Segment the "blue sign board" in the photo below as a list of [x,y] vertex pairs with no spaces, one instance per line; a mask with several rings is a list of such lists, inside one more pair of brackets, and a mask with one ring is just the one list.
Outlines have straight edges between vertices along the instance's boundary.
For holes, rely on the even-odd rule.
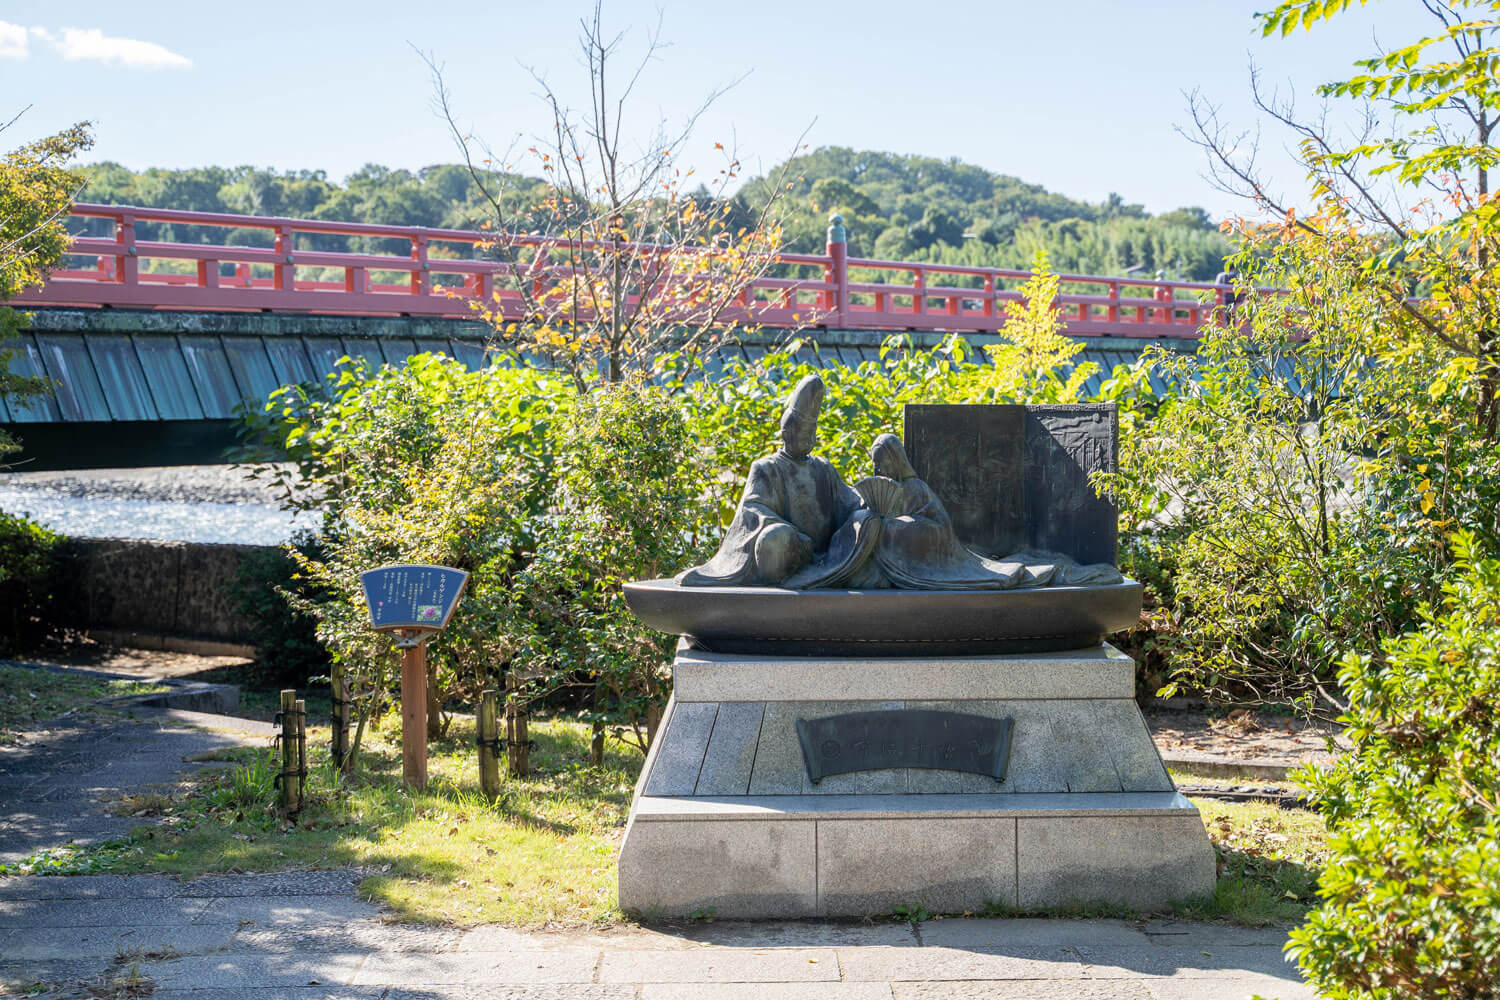
[[447,626],[469,577],[467,572],[446,567],[429,565],[391,565],[370,570],[360,574],[373,628],[378,631],[402,629],[419,629],[440,630]]

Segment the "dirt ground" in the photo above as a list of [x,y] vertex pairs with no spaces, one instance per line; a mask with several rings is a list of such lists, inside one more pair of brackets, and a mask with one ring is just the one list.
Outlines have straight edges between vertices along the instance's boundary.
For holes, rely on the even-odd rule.
[[87,640],[51,643],[44,648],[22,657],[25,661],[67,667],[75,667],[107,672],[138,679],[207,679],[204,675],[219,671],[228,674],[250,667],[254,661],[237,656],[207,656],[164,650],[125,648],[108,646]]
[[1210,755],[1238,760],[1283,761],[1290,763],[1321,762],[1331,760],[1335,752],[1350,748],[1339,727],[1330,724],[1251,710],[1236,710],[1221,718],[1201,711],[1173,711],[1151,709],[1144,714],[1157,746],[1165,755],[1172,752]]
[[[1181,711],[1150,708],[1144,714],[1159,749],[1168,756],[1174,753],[1205,754],[1237,760],[1273,761],[1294,764],[1331,760],[1330,737],[1338,750],[1349,748],[1336,726],[1267,712],[1242,709],[1220,716],[1201,711]],[[140,679],[165,678],[210,680],[226,683],[242,683],[237,676],[254,674],[254,661],[232,656],[205,656],[170,651],[119,648],[83,641],[56,645],[26,658],[31,661],[100,670]]]

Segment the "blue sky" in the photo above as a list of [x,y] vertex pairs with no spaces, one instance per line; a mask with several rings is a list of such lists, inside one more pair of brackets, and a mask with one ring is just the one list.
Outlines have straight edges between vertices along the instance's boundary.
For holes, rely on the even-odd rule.
[[[1254,125],[1246,86],[1252,58],[1269,81],[1296,92],[1306,111],[1318,105],[1311,90],[1384,42],[1410,41],[1426,28],[1425,16],[1412,0],[1379,0],[1309,34],[1262,40],[1251,18],[1273,0],[1206,0],[1150,3],[951,0],[945,4],[768,0],[748,6],[664,0],[661,9],[665,50],[643,80],[634,107],[639,128],[683,118],[710,88],[748,74],[702,118],[689,160],[707,165],[713,142],[734,139],[750,169],[782,160],[808,125],[807,143],[957,158],[1095,201],[1112,191],[1155,212],[1197,203],[1218,216],[1244,207],[1209,188],[1199,152],[1173,131],[1188,120],[1182,91],[1197,88],[1221,105],[1231,122]],[[246,163],[280,169],[321,168],[337,179],[369,161],[410,168],[456,159],[451,141],[431,108],[432,86],[415,46],[443,62],[463,121],[501,147],[548,124],[526,65],[542,69],[564,99],[586,94],[575,42],[577,21],[592,5],[573,1],[447,5],[387,2],[274,4],[77,2],[66,5],[9,0],[0,7],[0,91],[14,107],[34,106],[7,138],[11,144],[87,117],[97,124],[95,159],[114,159],[134,168]],[[629,30],[624,56],[634,53],[657,17],[656,4],[616,1],[606,5],[606,23]],[[1299,172],[1283,155],[1276,164],[1286,190],[1299,191]],[[1285,141],[1269,132],[1263,146],[1278,153]]]

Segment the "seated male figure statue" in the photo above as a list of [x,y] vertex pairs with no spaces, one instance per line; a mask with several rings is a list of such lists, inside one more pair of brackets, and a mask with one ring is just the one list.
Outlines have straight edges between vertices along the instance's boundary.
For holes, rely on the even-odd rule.
[[863,562],[858,556],[877,540],[860,530],[867,521],[878,524],[859,496],[825,459],[810,454],[816,443],[817,421],[825,388],[820,376],[813,374],[801,379],[786,404],[779,423],[784,446],[771,456],[753,462],[740,504],[715,557],[680,575],[681,584],[692,586],[772,586],[786,584],[799,588],[836,585],[848,567]]

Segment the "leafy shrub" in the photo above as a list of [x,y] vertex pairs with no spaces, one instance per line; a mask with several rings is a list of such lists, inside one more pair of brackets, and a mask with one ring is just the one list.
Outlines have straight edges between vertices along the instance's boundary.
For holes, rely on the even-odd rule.
[[[306,600],[315,596],[308,580],[299,573],[296,562],[283,548],[267,548],[252,553],[241,563],[234,583],[238,611],[250,625],[255,638],[260,679],[269,687],[305,687],[310,677],[326,674],[329,661],[327,652],[316,636],[316,620],[304,608],[293,603],[298,598]],[[319,538],[309,533],[300,533],[289,546],[306,558],[315,558],[321,549]]]
[[[536,554],[516,578],[516,597],[531,628],[544,636],[551,685],[560,686],[581,673],[595,689],[593,708],[583,716],[597,727],[615,726],[617,734],[646,750],[670,691],[669,663],[675,638],[648,629],[625,606],[622,585],[627,581],[668,576],[708,555],[718,540],[718,526],[703,488],[710,478],[682,411],[665,392],[639,384],[597,387],[574,406],[559,427],[559,474],[551,507],[557,513],[544,521]],[[602,744],[595,740],[595,763],[601,763]]]
[[[451,359],[419,354],[399,368],[348,364],[332,375],[321,393],[291,386],[273,395],[260,433],[284,439],[305,483],[314,487],[328,510],[322,552],[289,552],[312,591],[289,596],[293,606],[317,620],[317,637],[346,673],[360,706],[354,739],[355,749],[371,716],[397,682],[397,659],[391,637],[370,631],[358,574],[377,565],[406,562],[448,565],[471,572],[470,584],[446,630],[428,644],[430,722],[453,700],[473,704],[482,688],[495,684],[519,652],[525,635],[517,625],[511,578],[517,562],[536,548],[535,531],[546,512],[553,466],[549,426],[571,391],[560,378],[523,369],[495,368],[472,374]],[[317,503],[290,494],[292,503]]]
[[1500,997],[1500,561],[1480,558],[1472,534],[1456,539],[1457,565],[1440,607],[1423,610],[1421,628],[1386,643],[1382,656],[1350,655],[1341,664],[1339,678],[1351,703],[1345,719],[1354,749],[1326,772],[1308,768],[1300,775],[1329,824],[1331,859],[1321,881],[1322,904],[1287,945],[1316,986],[1332,999],[1426,1000]]
[[10,655],[31,647],[46,637],[53,628],[54,574],[61,537],[23,515],[0,512],[0,655]]
[[[1391,335],[1396,309],[1372,287],[1365,263],[1370,247],[1360,236],[1304,242],[1275,235],[1248,245],[1238,259],[1243,279],[1283,294],[1250,297],[1206,330],[1194,356],[1150,351],[1145,360],[1173,384],[1171,391],[1134,411],[1140,426],[1122,429],[1120,473],[1104,479],[1121,503],[1123,567],[1153,588],[1150,651],[1171,692],[1181,687],[1228,699],[1298,704],[1309,711],[1333,714],[1338,659],[1347,649],[1369,654],[1416,623],[1419,605],[1435,599],[1453,560],[1447,538],[1458,524],[1479,532],[1487,545],[1499,541],[1500,446],[1482,430],[1469,383],[1453,375],[1464,360],[1440,342],[1413,346]],[[1136,374],[1116,371],[1115,383],[1130,382]]]

